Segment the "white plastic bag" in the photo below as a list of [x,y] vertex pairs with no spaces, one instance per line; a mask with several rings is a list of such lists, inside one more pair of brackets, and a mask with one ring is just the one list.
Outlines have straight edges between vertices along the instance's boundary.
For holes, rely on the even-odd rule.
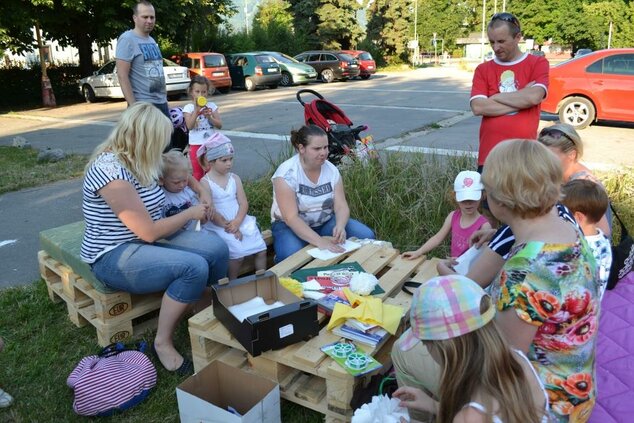
[[399,400],[395,398],[390,399],[387,395],[382,395],[380,396],[374,396],[370,403],[363,404],[359,409],[355,410],[351,423],[400,423],[402,418],[409,422],[410,420],[407,409],[399,406]]

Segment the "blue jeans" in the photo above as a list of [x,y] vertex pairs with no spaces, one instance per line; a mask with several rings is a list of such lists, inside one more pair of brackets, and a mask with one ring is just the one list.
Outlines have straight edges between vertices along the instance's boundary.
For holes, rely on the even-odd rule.
[[206,286],[215,283],[220,279],[226,277],[229,257],[228,248],[222,239],[215,234],[182,230],[169,237],[153,244],[145,243],[141,241],[127,242],[104,254],[92,266],[92,270],[96,277],[110,288],[136,294],[140,294],[164,291],[174,300],[183,303],[190,303],[198,300]]
[[[301,249],[307,245],[308,243],[297,236],[290,227],[281,221],[277,221],[272,224],[271,230],[272,230],[276,263],[280,262]],[[347,237],[355,237],[361,239],[374,239],[375,235],[373,231],[364,224],[356,220],[350,218],[345,228]],[[336,216],[334,216],[321,226],[310,227],[321,236],[332,236],[334,228],[336,224]]]

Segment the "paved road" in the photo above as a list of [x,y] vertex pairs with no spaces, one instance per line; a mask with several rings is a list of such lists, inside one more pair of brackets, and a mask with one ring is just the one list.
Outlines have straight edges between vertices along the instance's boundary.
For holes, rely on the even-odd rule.
[[[428,69],[411,72],[380,75],[367,81],[350,81],[346,83],[314,84],[307,87],[318,91],[345,112],[355,124],[367,124],[380,149],[387,151],[410,151],[428,153],[454,154],[477,150],[479,119],[468,113],[468,101],[472,74],[453,68]],[[79,180],[70,180],[0,196],[0,269],[4,270],[0,276],[0,287],[29,283],[39,278],[36,254],[39,244],[38,235],[41,230],[81,220],[81,184]],[[245,178],[259,177],[269,169],[271,161],[288,148],[287,133],[303,123],[303,109],[294,96],[300,88],[281,88],[274,90],[263,90],[252,93],[238,91],[213,97],[221,110],[225,132],[231,137],[236,148],[235,171]],[[37,148],[51,147],[88,155],[110,132],[125,105],[122,101],[107,101],[94,104],[80,104],[48,110],[42,109],[0,116],[0,145],[10,145],[14,137],[22,136]],[[617,127],[600,125],[582,131],[587,160],[592,167],[608,168],[634,164],[634,125]],[[542,125],[548,125],[553,118],[545,116]]]

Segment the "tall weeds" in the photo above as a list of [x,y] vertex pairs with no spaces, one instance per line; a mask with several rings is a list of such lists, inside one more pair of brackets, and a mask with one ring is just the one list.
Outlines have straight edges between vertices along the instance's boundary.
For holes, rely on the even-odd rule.
[[[351,216],[365,223],[375,231],[378,239],[390,241],[397,248],[403,251],[417,248],[440,229],[448,213],[456,208],[453,198],[453,180],[461,170],[476,169],[475,160],[466,156],[450,157],[415,154],[392,153],[369,165],[354,163],[340,168],[343,177],[346,195],[351,211]],[[617,172],[597,174],[603,182],[611,199],[627,227],[634,230],[634,174],[630,167]],[[255,215],[263,229],[270,227],[270,210],[272,199],[272,188],[270,179],[276,167],[294,153],[289,149],[285,151],[277,158],[265,158],[271,163],[271,170],[261,178],[245,183],[245,188],[250,205],[250,214]],[[449,239],[429,255],[441,257],[449,254]],[[620,234],[615,222],[615,237]]]
[[[417,248],[427,239],[437,232],[449,212],[455,208],[451,200],[453,196],[452,186],[455,176],[462,170],[475,169],[475,161],[467,157],[457,157],[449,158],[438,156],[391,154],[385,160],[367,165],[354,163],[341,168],[347,200],[351,210],[351,216],[363,222],[372,228],[379,239],[390,241],[397,248],[404,250]],[[263,177],[245,184],[245,189],[250,206],[250,213],[256,216],[263,229],[270,227],[270,210],[272,198],[272,189],[270,179],[274,170]],[[432,253],[441,256],[448,254],[448,242]],[[291,155],[289,151],[272,163],[272,169]]]

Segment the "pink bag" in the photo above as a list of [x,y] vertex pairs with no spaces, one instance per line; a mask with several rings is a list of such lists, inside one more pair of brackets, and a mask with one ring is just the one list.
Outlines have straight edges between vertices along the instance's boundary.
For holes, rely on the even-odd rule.
[[67,384],[74,392],[73,410],[78,414],[85,416],[108,416],[118,411],[130,408],[144,400],[156,383],[156,371],[150,359],[141,351],[126,349],[122,343],[111,345],[103,349],[99,355],[84,357],[68,377]]

